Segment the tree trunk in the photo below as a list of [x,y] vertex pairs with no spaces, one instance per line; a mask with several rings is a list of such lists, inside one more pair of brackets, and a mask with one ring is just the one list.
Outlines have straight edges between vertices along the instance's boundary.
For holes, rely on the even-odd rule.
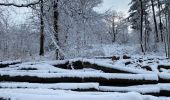
[[161,35],[161,42],[163,42],[164,41],[163,36],[163,26],[161,13],[161,7],[162,9],[160,2],[160,0],[157,0],[159,13],[159,22],[160,20],[159,24],[159,28]]
[[165,29],[164,38],[165,52],[167,58],[168,56],[168,37],[169,39],[168,35],[169,37],[168,32],[168,17],[166,13],[164,14],[165,18]]
[[168,38],[169,36],[168,41],[168,57],[170,60],[170,8],[169,6],[168,13]]
[[43,11],[44,7],[43,4],[43,0],[40,0],[40,11],[41,9],[40,14],[40,50],[39,55],[42,56],[44,55],[44,25],[43,14],[44,16]]
[[140,4],[141,12],[140,18],[141,16],[140,25],[141,23],[140,28],[140,39],[141,49],[144,54],[143,40],[143,4],[142,0],[140,0]]
[[[59,46],[59,42],[58,29],[58,20],[59,16],[58,7],[58,0],[54,0],[53,5],[53,12],[54,10],[53,15],[54,19],[53,17],[54,21],[54,29],[55,33],[54,34],[57,45]],[[56,60],[60,59],[60,57],[59,48],[56,48]]]
[[147,16],[145,14],[145,31],[144,44],[144,48],[146,52],[148,48],[147,49],[148,39],[148,32],[147,25],[148,27],[147,22]]
[[113,34],[113,38],[112,42],[114,43],[116,41],[116,37],[115,26],[115,17],[113,16],[112,29]]
[[158,31],[156,18],[154,5],[154,1],[152,0],[151,0],[152,8],[153,16],[155,28],[155,32],[156,36],[155,38],[155,42],[159,42],[159,38]]

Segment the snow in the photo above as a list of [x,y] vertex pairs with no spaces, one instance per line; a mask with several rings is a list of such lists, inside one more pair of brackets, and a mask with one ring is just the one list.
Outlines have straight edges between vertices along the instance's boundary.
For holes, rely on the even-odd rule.
[[35,76],[41,78],[57,78],[68,77],[75,78],[73,77],[82,78],[87,78],[91,77],[96,78],[114,79],[122,79],[137,80],[154,80],[158,81],[158,77],[157,74],[118,74],[112,73],[114,74],[110,73],[101,73],[85,72],[80,72],[64,73],[38,73],[28,72],[30,73],[26,72],[18,72],[4,71],[0,71],[0,75],[18,76],[33,76],[31,77]]
[[99,87],[99,90],[103,91],[114,92],[136,92],[144,94],[149,93],[159,93],[160,92],[160,88],[156,85],[144,85],[140,86],[135,86],[121,87],[116,87],[102,86]]
[[170,83],[161,83],[157,85],[160,87],[160,90],[165,90],[170,91]]
[[[137,80],[148,80],[155,81],[159,82],[159,78],[166,79],[170,79],[169,69],[161,68],[162,72],[159,72],[158,67],[159,65],[163,65],[170,66],[169,60],[165,59],[160,59],[156,58],[151,60],[150,57],[145,57],[141,58],[142,62],[139,62],[139,58],[135,57],[130,58],[132,59],[121,59],[117,61],[113,61],[110,59],[89,59],[81,58],[65,60],[53,61],[48,61],[26,62],[9,66],[5,68],[0,68],[0,75],[7,75],[15,77],[16,76],[26,76],[42,78],[82,78],[80,79],[87,78],[95,78],[114,79]],[[48,83],[44,84],[38,83],[16,82],[0,82],[0,96],[7,98],[13,98],[10,100],[36,100],[38,99],[43,100],[47,99],[52,100],[80,100],[80,99],[85,100],[89,99],[90,100],[105,100],[103,99],[112,100],[167,100],[170,98],[157,97],[142,95],[140,94],[159,93],[163,90],[170,91],[170,83],[147,84],[131,86],[102,86],[98,83],[54,83],[50,84]],[[103,71],[90,68],[76,69],[65,69],[60,67],[56,67],[53,65],[57,65],[69,63],[70,64],[76,61],[88,62],[91,64],[95,64],[102,67],[110,68],[122,71],[129,72],[129,74],[125,73],[104,73]],[[71,90],[83,90],[94,89],[99,92],[76,92]],[[142,66],[147,66],[151,67],[152,71],[147,70],[142,68]],[[128,65],[125,65],[126,62],[133,62]],[[126,93],[115,93],[117,92],[128,92]],[[32,68],[37,70],[31,70]],[[25,69],[30,69],[29,71]],[[11,61],[7,61],[6,63]]]
[[89,89],[95,89],[99,91],[108,92],[136,92],[144,94],[149,93],[158,93],[162,90],[165,90],[170,91],[170,83],[164,83],[143,85],[127,86],[128,87],[121,86],[123,87],[118,86],[120,87],[112,86],[99,86],[99,83],[60,83],[46,84],[48,83],[44,84],[36,83],[18,82],[1,82],[0,85],[1,88],[12,89],[20,88],[21,90],[21,88],[36,89],[47,89],[64,90],[76,90],[80,89],[78,90]]
[[165,90],[170,91],[170,83],[159,83],[157,84],[153,84],[143,85],[129,86],[125,87],[121,86],[123,87],[118,86],[120,87],[110,86],[99,86],[99,90],[101,91],[114,92],[136,92],[144,94],[149,93],[160,93],[161,90]]
[[123,93],[119,93],[113,92],[115,93],[106,92],[108,93],[100,92],[87,92],[81,93],[83,92],[77,92],[61,90],[57,90],[41,89],[0,89],[0,96],[6,98],[11,98],[11,100],[48,100],[46,99],[51,100],[85,100],[170,100],[170,98],[166,97],[157,97],[146,95],[142,95],[138,93],[134,92]]
[[137,93],[132,92],[128,93],[96,93],[86,92],[88,93],[81,93],[69,91],[50,90],[44,89],[12,89],[13,90],[5,89],[0,89],[0,95],[1,95],[6,98],[11,98],[11,100],[48,100],[78,100],[82,99],[80,100],[143,100],[143,96]]
[[170,79],[170,74],[169,73],[161,72],[163,73],[159,73],[159,77],[163,79]]
[[95,65],[102,66],[107,68],[111,68],[119,70],[128,72],[132,73],[145,74],[145,73],[149,74],[150,73],[154,73],[152,71],[148,71],[141,69],[133,67],[134,68],[128,67],[126,67],[124,63],[125,61],[123,59],[114,63],[112,62],[114,61],[108,61],[104,60],[103,62],[103,60],[99,60],[98,58],[98,60],[94,59],[88,59],[78,58],[80,59],[75,59],[69,60],[73,62],[77,61],[88,62],[92,64],[97,64]]
[[[0,75],[19,76],[34,76],[42,78],[53,78],[70,77],[85,78],[92,77],[96,78],[115,79],[123,79],[142,80],[158,80],[158,76],[157,73],[151,71],[147,71],[140,68],[128,67],[123,64],[128,60],[122,60],[115,62],[114,62],[111,60],[105,59],[107,60],[95,59],[89,59],[77,58],[77,59],[53,61],[47,61],[31,62],[27,62],[20,64],[12,65],[6,68],[1,68],[0,71]],[[101,72],[103,71],[91,69],[71,70],[54,67],[53,65],[60,64],[64,64],[68,62],[70,62],[69,63],[77,61],[88,62],[92,64],[96,64],[96,65],[115,69],[128,72],[135,73],[139,73],[137,74],[126,74],[120,73],[122,74],[106,73]],[[34,68],[38,70],[20,70],[24,68]]]
[[40,89],[57,89],[66,90],[81,89],[79,90],[84,89],[94,89],[98,90],[99,88],[99,84],[97,83],[63,83],[47,84],[34,83],[18,82],[9,82],[11,83],[7,82],[2,82],[1,84],[0,82],[0,87],[3,88],[25,88]]
[[[65,64],[69,62],[70,63],[77,61],[88,62],[91,64],[94,64],[99,66],[97,67],[103,66],[101,67],[110,68],[117,70],[123,71],[131,73],[142,74],[152,74],[159,73],[159,70],[157,69],[158,65],[163,65],[163,63],[165,63],[164,65],[170,65],[169,62],[169,60],[161,58],[163,59],[161,60],[156,59],[150,60],[148,62],[149,57],[145,57],[141,59],[143,61],[142,63],[138,62],[139,59],[132,57],[132,59],[127,59],[129,60],[123,59],[121,59],[117,61],[113,61],[109,59],[90,59],[80,58],[67,60],[51,61],[47,61],[31,62],[27,62],[20,64],[12,65],[7,68],[4,68],[0,69],[1,70],[15,70],[22,71],[19,69],[26,68],[35,68],[39,70],[37,71],[35,70],[30,72],[41,72],[39,71],[46,72],[58,73],[65,72],[71,72],[71,70],[68,71],[68,70],[60,68],[54,67],[54,65],[56,65]],[[153,71],[149,71],[143,68],[140,67],[143,66],[149,66],[152,70]],[[73,70],[80,72],[80,71],[84,71],[88,72],[88,70],[80,69],[82,70]],[[126,65],[124,64],[127,62],[132,62],[132,64]],[[97,70],[92,70],[100,73],[103,71]],[[170,71],[164,70],[161,71],[169,72]]]
[[[66,90],[54,90],[49,88],[54,87],[61,87],[66,89],[75,88],[76,84],[80,86],[85,86],[85,88],[90,88],[93,86],[97,88],[98,84],[96,83],[88,83],[92,85],[89,87],[89,85],[82,83],[84,84],[70,83],[72,84],[68,83],[50,84],[46,84],[30,83],[17,83],[13,82],[15,83],[1,83],[0,85],[7,88],[1,88],[0,91],[0,97],[9,98],[11,98],[11,100],[47,100],[45,99],[54,100],[81,100],[79,99],[86,100],[106,100],[104,99],[111,100],[170,100],[170,98],[166,97],[157,97],[146,95],[142,95],[138,93],[158,93],[160,90],[158,88],[160,85],[162,89],[170,86],[170,84],[149,85],[144,85],[125,87],[108,87],[100,86],[99,88],[103,90],[109,90],[106,92],[77,92]],[[119,91],[122,92],[122,91],[126,92],[128,93],[116,93],[119,92]],[[19,89],[16,89],[17,86],[21,86],[20,87]],[[108,92],[114,90],[115,91],[116,91],[118,92]],[[127,90],[128,91],[123,91],[125,90]],[[23,88],[20,88],[22,87],[23,85]],[[28,87],[30,88],[25,88]]]
[[[80,72],[92,72],[92,71],[94,72],[101,73],[101,71],[92,69],[88,68],[90,69],[73,70],[69,70],[56,67],[55,67],[51,64],[64,64],[66,61],[61,61],[61,63],[60,62],[59,60],[59,63],[56,62],[58,61],[45,61],[43,62],[30,62],[19,64],[14,65],[10,65],[10,66],[5,68],[1,68],[0,71],[8,71],[23,72],[27,72],[28,74],[28,72],[32,73],[30,72],[35,73],[65,73]],[[25,68],[26,69],[34,68],[38,70],[20,70]]]
[[59,60],[55,61],[42,61],[42,63],[46,63],[52,65],[56,65],[65,64],[70,61],[68,60]]
[[127,45],[121,44],[121,46],[118,44],[113,44],[109,45],[103,45],[102,47],[104,51],[104,53],[106,56],[115,55],[124,55],[125,54],[134,55],[134,53],[137,54],[141,53],[138,51],[139,46],[138,48],[138,45],[134,45],[132,49],[132,46],[131,45]]
[[13,61],[0,61],[0,64],[10,64],[17,63],[21,63],[21,60],[15,60]]

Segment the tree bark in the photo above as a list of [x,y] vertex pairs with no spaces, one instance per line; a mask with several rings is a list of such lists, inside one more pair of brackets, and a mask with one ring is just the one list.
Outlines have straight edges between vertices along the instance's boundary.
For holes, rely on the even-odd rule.
[[148,32],[147,25],[148,27],[147,23],[148,25],[147,20],[147,16],[145,14],[145,31],[144,44],[144,48],[146,52],[147,50],[148,38]]
[[141,49],[144,54],[145,50],[144,52],[143,41],[143,1],[141,0],[139,0],[140,2],[141,13],[140,18],[141,16],[140,22],[141,26],[140,24],[140,39]]
[[44,14],[43,9],[44,9],[43,0],[40,0],[40,50],[39,55],[42,56],[44,55],[44,24],[43,15],[44,15],[43,12]]
[[152,0],[151,1],[152,9],[154,22],[155,30],[156,37],[155,38],[155,42],[159,42],[159,38],[158,31],[156,18],[154,5],[154,1]]
[[[54,29],[55,33],[54,34],[57,45],[59,46],[59,41],[58,30],[59,32],[58,25],[59,14],[58,9],[58,0],[54,0],[53,5],[53,12],[54,10],[53,15],[54,19],[53,17],[54,21]],[[60,59],[60,55],[59,50],[60,49],[56,48],[56,60]]]
[[159,28],[161,36],[161,42],[163,42],[164,41],[163,36],[163,26],[161,14],[161,7],[160,0],[157,0],[158,7],[159,13]]
[[[170,59],[170,7],[168,7],[168,36],[169,38],[168,38],[168,57]],[[170,3],[169,3],[169,6],[170,6]],[[170,2],[170,1],[169,1]]]

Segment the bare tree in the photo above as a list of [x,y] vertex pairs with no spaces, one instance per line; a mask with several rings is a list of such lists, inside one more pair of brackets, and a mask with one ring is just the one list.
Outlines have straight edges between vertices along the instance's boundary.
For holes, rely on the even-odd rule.
[[43,11],[44,8],[43,5],[44,7],[43,0],[38,0],[38,1],[26,4],[22,4],[8,3],[0,3],[0,6],[7,6],[22,7],[31,7],[35,5],[40,4],[40,48],[39,55],[43,56],[44,54],[44,27],[43,14],[44,16]]
[[0,6],[9,6],[22,7],[29,7],[39,4],[41,0],[38,0],[38,1],[26,4],[21,4],[9,3],[0,3]]

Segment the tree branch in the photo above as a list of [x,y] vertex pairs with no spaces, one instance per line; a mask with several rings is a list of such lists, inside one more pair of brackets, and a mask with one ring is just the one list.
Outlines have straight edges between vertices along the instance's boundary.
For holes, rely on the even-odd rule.
[[34,2],[27,4],[21,4],[9,3],[0,3],[0,6],[9,6],[22,7],[31,7],[32,6],[40,3],[40,0],[36,1],[38,2]]

